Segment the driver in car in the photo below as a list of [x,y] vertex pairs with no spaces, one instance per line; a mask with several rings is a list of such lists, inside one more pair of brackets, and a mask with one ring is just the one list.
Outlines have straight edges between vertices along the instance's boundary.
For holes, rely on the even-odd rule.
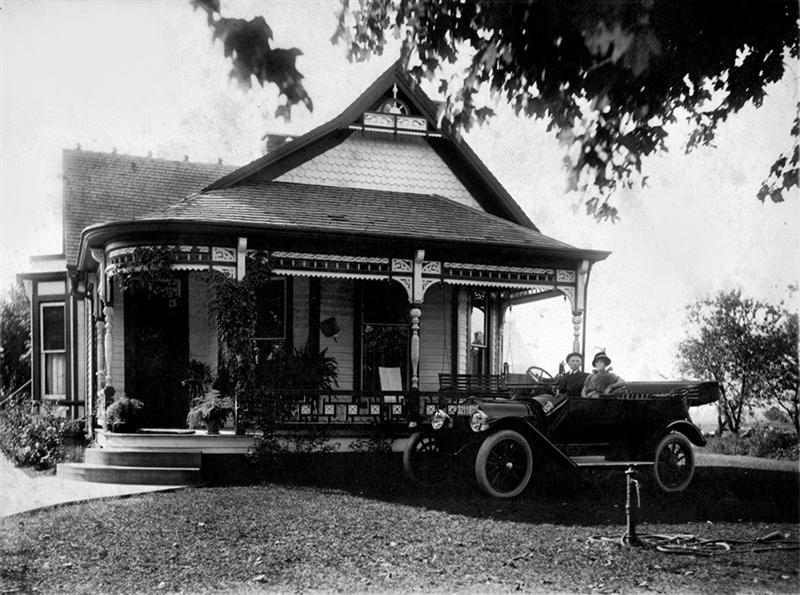
[[567,355],[566,359],[569,369],[558,377],[556,382],[556,386],[560,394],[564,394],[569,397],[577,397],[581,396],[582,389],[585,383],[586,379],[589,375],[581,370],[583,358],[580,353],[574,352]]

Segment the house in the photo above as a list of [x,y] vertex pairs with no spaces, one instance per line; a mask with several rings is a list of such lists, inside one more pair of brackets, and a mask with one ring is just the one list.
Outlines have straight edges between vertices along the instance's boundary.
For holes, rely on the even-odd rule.
[[[607,252],[577,248],[542,234],[449,123],[437,121],[437,107],[397,64],[386,71],[337,118],[289,142],[271,136],[271,149],[262,157],[240,168],[72,150],[64,152],[64,254],[41,261],[37,270],[23,276],[33,304],[33,372],[35,397],[67,404],[74,415],[90,419],[97,428],[104,415],[104,386],[143,400],[148,428],[184,428],[188,397],[180,382],[190,360],[204,362],[216,373],[219,353],[212,292],[203,275],[214,269],[239,280],[246,274],[249,255],[267,258],[273,274],[261,298],[272,314],[259,328],[259,345],[324,349],[338,364],[338,390],[299,403],[293,422],[334,424],[351,430],[379,419],[403,422],[414,407],[423,415],[435,400],[442,374],[501,375],[504,317],[509,306],[559,296],[569,299],[574,327],[573,350],[582,352],[588,278],[593,264],[607,257]],[[172,298],[155,304],[122,289],[119,278],[141,247],[169,250],[176,281]]]

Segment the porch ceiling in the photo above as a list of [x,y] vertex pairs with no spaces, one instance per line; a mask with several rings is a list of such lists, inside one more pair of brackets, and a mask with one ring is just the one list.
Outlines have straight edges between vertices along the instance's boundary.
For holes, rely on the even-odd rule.
[[136,219],[143,224],[169,222],[236,225],[286,231],[358,235],[396,239],[430,240],[440,242],[504,247],[517,249],[555,251],[597,260],[604,258],[608,253],[581,250],[528,228],[460,204],[437,195],[432,195],[278,182],[263,182],[226,188],[195,194],[169,207]]

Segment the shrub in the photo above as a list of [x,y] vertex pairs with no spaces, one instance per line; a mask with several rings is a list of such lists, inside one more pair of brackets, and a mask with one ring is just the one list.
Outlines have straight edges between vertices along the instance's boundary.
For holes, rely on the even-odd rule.
[[56,463],[74,457],[75,453],[64,447],[65,435],[74,433],[76,422],[61,416],[62,410],[46,403],[40,405],[27,399],[8,403],[0,412],[0,450],[18,466],[28,466],[40,470],[54,467]]
[[707,451],[722,454],[751,456],[764,458],[798,460],[800,456],[800,441],[793,431],[777,427],[771,424],[758,424],[746,432],[738,434],[729,434],[721,436],[713,436],[708,439]]

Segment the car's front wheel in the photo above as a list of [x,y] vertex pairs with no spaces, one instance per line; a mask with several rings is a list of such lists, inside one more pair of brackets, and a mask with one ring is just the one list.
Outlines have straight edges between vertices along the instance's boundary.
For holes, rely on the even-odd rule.
[[666,492],[679,492],[685,490],[692,480],[695,468],[694,454],[691,442],[682,434],[673,432],[666,435],[659,443],[655,450],[654,473],[659,488]]
[[495,433],[486,438],[480,446],[475,463],[475,471],[478,484],[485,492],[494,497],[501,498],[512,498],[522,493],[527,486],[531,478],[533,466],[533,457],[531,448],[524,436],[513,430],[506,429]]
[[403,453],[403,464],[406,475],[411,481],[419,485],[429,487],[441,483],[447,478],[449,465],[446,457],[441,450],[439,439],[434,435],[417,432],[410,436]]

